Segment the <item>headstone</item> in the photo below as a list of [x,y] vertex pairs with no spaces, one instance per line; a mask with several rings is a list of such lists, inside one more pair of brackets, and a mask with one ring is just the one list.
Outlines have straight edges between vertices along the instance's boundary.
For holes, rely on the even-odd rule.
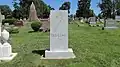
[[75,54],[74,56],[73,51],[71,48],[68,48],[68,11],[66,10],[61,10],[55,11],[57,10],[51,10],[50,15],[50,50],[46,50],[45,53],[45,58],[50,59],[62,59],[75,58]]
[[24,18],[23,21],[26,21],[26,18]]
[[100,22],[100,18],[97,18],[97,22]]
[[117,25],[117,24],[116,20],[110,19],[108,19],[107,19],[105,24],[104,22],[104,28],[107,29],[114,29],[118,28]]
[[1,24],[3,19],[4,21],[5,17],[5,16],[1,14],[1,9],[0,12],[0,22]]
[[39,21],[39,18],[38,20],[36,9],[34,4],[33,1],[30,7],[29,19],[27,20],[32,21],[37,21],[35,20]]
[[0,12],[0,23],[2,23],[2,18],[1,9]]
[[82,16],[80,22],[83,23],[84,23],[85,20]]
[[100,22],[104,22],[104,19],[100,19]]
[[89,20],[90,26],[96,26],[96,17],[90,17]]
[[9,26],[9,23],[5,23],[4,26]]
[[20,21],[23,21],[21,18]]
[[[0,61],[9,61],[13,59],[17,54],[18,53],[12,53],[12,48],[10,44],[8,42],[9,36],[9,32],[7,32],[4,28],[3,32],[1,29],[2,27],[2,23],[0,21]],[[1,16],[0,18],[1,20]],[[2,42],[3,40],[3,44]]]
[[120,21],[120,16],[116,16],[115,19],[116,21]]
[[2,15],[1,18],[3,21],[5,19],[5,15]]

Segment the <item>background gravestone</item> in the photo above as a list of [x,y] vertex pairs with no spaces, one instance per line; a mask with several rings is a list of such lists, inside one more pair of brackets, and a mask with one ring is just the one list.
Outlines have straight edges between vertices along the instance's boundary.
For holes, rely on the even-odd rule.
[[111,19],[107,19],[106,22],[105,24],[104,22],[104,28],[107,29],[116,29],[117,28],[117,24],[116,20]]
[[91,17],[90,16],[89,21],[90,26],[96,26],[96,17]]
[[50,50],[46,50],[45,53],[45,58],[50,59],[64,59],[71,58],[75,58],[75,54],[74,56],[73,51],[71,48],[68,48],[68,11],[67,10],[63,10],[55,11],[57,10],[52,10],[50,13]]
[[2,20],[5,19],[5,15],[1,15],[1,18]]
[[100,23],[101,21],[103,24],[104,20],[105,19],[100,19]]
[[115,19],[116,21],[120,21],[120,16],[116,16]]
[[2,23],[2,19],[1,8],[0,11],[0,23]]

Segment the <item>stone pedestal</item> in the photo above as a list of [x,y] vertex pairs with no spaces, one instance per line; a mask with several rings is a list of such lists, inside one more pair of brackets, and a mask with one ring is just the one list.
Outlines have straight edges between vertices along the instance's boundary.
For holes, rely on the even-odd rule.
[[0,57],[0,61],[10,61],[14,59],[17,55],[17,53],[10,53],[12,54],[8,57]]
[[75,58],[75,56],[73,52],[72,48],[70,48],[66,51],[52,51],[46,50],[45,53],[45,58],[48,59],[66,59]]
[[59,11],[52,10],[50,13],[50,50],[46,50],[45,53],[45,59],[64,59],[75,58],[75,56],[72,49],[70,48],[69,50],[68,45],[68,11],[66,10],[57,10]]

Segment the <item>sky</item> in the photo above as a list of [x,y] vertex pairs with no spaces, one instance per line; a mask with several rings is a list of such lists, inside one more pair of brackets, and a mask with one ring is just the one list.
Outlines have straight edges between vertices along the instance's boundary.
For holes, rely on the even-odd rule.
[[[58,10],[61,5],[66,1],[70,1],[71,3],[71,10],[70,8],[71,13],[69,14],[75,14],[77,8],[77,4],[78,0],[43,0],[44,2],[57,10]],[[100,8],[98,6],[97,8],[97,3],[101,0],[91,0],[91,10],[92,8],[97,16],[100,12]],[[7,5],[12,9],[14,9],[12,5],[13,0],[0,0],[0,5]]]

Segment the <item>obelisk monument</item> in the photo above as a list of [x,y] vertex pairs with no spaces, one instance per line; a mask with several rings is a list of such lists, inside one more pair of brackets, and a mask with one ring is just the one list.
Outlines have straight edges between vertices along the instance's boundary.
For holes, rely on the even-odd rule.
[[39,18],[38,20],[36,9],[34,4],[33,1],[30,7],[29,17],[28,20],[31,21],[39,21]]

